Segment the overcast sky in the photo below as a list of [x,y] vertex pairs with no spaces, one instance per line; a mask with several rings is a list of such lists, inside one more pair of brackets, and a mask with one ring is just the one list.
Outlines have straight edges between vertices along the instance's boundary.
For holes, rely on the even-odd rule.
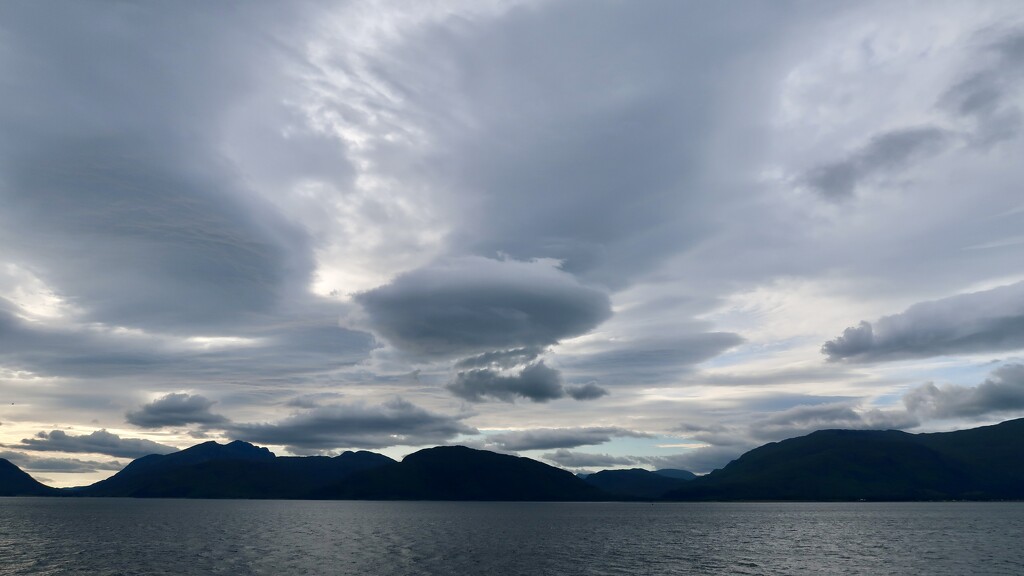
[[815,2],[558,1],[133,3],[75,1],[0,4],[0,454],[52,485],[84,484],[109,475],[133,458],[212,440],[242,439],[296,456],[367,448],[398,457],[422,447],[453,443],[530,456],[576,471],[614,467],[683,468],[706,473],[754,446],[824,428],[891,428],[925,432],[973,427],[1024,415],[1024,8],[1019,1]]

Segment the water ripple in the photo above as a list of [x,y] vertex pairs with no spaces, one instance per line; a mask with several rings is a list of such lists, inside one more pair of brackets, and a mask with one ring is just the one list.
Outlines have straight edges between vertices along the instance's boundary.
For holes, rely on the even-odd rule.
[[0,576],[80,575],[101,576],[224,574],[229,575],[381,574],[386,575],[608,575],[731,574],[754,575],[812,574],[956,574],[1016,575],[1024,573],[1024,503],[809,504],[723,504],[337,502],[0,498]]

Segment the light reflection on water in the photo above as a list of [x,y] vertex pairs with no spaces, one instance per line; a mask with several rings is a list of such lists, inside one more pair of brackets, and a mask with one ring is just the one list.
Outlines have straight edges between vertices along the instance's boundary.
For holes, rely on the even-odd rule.
[[393,575],[445,574],[602,575],[685,574],[1024,574],[1024,503],[658,503],[483,503],[0,498],[0,575],[382,574]]

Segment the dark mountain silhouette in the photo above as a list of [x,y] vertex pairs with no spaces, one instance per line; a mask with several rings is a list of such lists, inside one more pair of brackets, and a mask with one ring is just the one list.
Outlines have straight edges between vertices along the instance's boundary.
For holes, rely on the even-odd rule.
[[43,485],[8,460],[0,458],[0,496],[49,496],[58,494],[60,490]]
[[278,457],[265,448],[238,441],[223,445],[211,441],[175,453],[140,457],[112,477],[87,487],[59,490],[42,485],[8,461],[0,458],[0,496],[33,495],[223,498],[322,498],[412,500],[576,501],[622,499],[719,500],[853,500],[1024,499],[1024,418],[996,425],[948,433],[912,434],[896,431],[827,430],[758,447],[713,473],[686,481],[686,471],[608,470],[586,476],[586,480],[534,460],[457,446],[439,447],[418,451],[399,462],[373,452],[347,452],[335,457]]
[[335,457],[277,457],[267,449],[239,441],[224,445],[208,442],[171,454],[146,456],[134,461],[112,477],[75,491],[76,495],[89,496],[224,498],[305,498],[315,491],[339,481],[356,472],[383,465],[395,463],[391,458],[371,452],[347,452]]
[[405,457],[402,462],[380,467],[357,474],[316,495],[327,498],[399,500],[469,500],[492,501],[579,501],[608,499],[607,495],[567,471],[529,459],[459,446],[446,446],[422,450]]
[[666,495],[668,499],[683,500],[928,500],[961,499],[983,500],[1024,498],[1024,418],[990,426],[947,433],[913,434],[897,431],[826,430],[756,448],[721,469],[694,480]]
[[660,469],[653,472],[660,475],[683,480],[692,480],[698,477],[697,475],[690,471],[679,469]]
[[662,497],[665,493],[678,488],[690,480],[687,479],[676,478],[642,469],[626,469],[624,470],[606,470],[587,475],[584,479],[587,483],[613,495],[644,499],[657,499]]

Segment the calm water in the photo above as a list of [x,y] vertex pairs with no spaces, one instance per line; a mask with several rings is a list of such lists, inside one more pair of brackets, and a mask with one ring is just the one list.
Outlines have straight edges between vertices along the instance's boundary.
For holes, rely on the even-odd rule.
[[452,574],[456,575],[689,574],[1024,574],[1024,503],[800,504],[466,503],[419,503],[0,498],[0,575],[267,574]]

